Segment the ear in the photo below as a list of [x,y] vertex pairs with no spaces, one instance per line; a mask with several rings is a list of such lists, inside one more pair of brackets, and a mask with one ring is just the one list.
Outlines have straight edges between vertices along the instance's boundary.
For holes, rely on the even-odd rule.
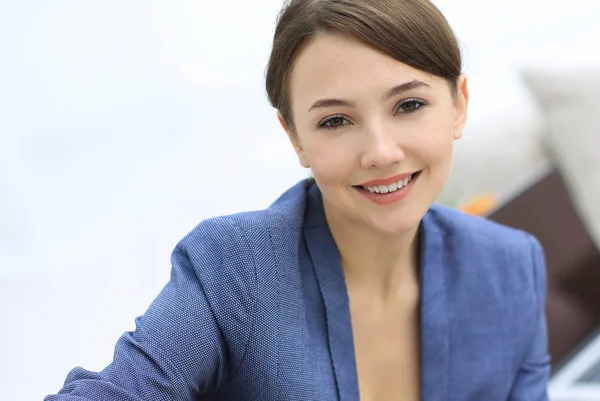
[[454,113],[453,136],[455,140],[460,138],[463,136],[464,128],[466,122],[469,98],[469,94],[466,75],[465,74],[461,74],[457,81],[457,90],[458,92],[454,99]]
[[278,119],[282,127],[285,131],[297,155],[300,165],[305,168],[310,168],[310,165],[308,161],[308,158],[301,143],[300,139],[297,134],[292,131],[288,125],[280,112],[277,112]]

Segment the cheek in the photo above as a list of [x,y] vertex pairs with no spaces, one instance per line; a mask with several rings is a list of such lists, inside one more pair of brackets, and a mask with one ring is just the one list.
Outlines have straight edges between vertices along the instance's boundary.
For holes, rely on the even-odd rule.
[[452,126],[451,117],[448,112],[442,112],[431,116],[426,123],[421,126],[419,140],[414,140],[418,147],[418,150],[415,149],[422,157],[424,163],[431,167],[439,167],[451,164],[454,146],[453,130]]
[[450,173],[452,164],[454,148],[454,141],[452,137],[452,131],[449,127],[436,124],[436,126],[429,126],[428,131],[421,131],[422,135],[419,141],[414,141],[415,146],[412,150],[422,164],[427,169],[429,180],[437,190],[445,185]]
[[444,164],[451,160],[453,152],[453,140],[451,136],[451,132],[447,130],[440,130],[438,131],[433,131],[429,132],[425,139],[420,144],[420,153],[423,157],[425,163],[429,165],[437,165]]
[[311,141],[305,149],[314,177],[321,186],[330,185],[345,185],[348,178],[351,174],[353,167],[353,154],[346,141],[339,141],[328,139],[330,140]]

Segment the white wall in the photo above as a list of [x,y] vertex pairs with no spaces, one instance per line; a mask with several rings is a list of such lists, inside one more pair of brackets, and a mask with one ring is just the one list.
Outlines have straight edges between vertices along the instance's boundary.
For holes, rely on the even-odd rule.
[[[0,0],[0,229],[0,385],[2,399],[34,400],[58,389],[71,366],[99,369],[110,361],[113,346],[120,333],[133,327],[133,322],[168,278],[170,253],[175,243],[201,219],[214,215],[267,206],[283,190],[304,177],[264,95],[263,74],[280,0],[180,1],[157,0],[84,2],[73,0],[54,2]],[[590,67],[600,65],[600,53],[594,39],[600,36],[600,3],[593,0],[441,0],[437,2],[455,29],[465,50],[465,70],[470,75],[472,102],[466,137],[458,143],[454,183],[466,176],[475,184],[465,191],[493,190],[511,183],[516,173],[532,167],[537,162],[535,138],[542,125],[533,102],[517,78],[521,67]],[[498,161],[485,169],[493,179],[480,175],[480,164],[491,159]]]

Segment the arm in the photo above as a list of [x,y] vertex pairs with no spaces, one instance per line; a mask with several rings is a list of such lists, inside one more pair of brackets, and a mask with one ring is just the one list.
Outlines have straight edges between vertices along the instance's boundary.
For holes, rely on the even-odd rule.
[[528,353],[520,368],[509,397],[509,401],[548,401],[547,384],[549,377],[550,367],[549,363],[550,359],[547,350],[548,345],[545,312],[546,286],[546,267],[542,248],[538,241],[532,237],[528,236],[529,242],[531,246],[533,257],[533,265],[535,289],[538,301],[537,310],[537,328],[534,336],[532,339]]
[[[238,262],[246,260],[234,244],[240,244],[244,237],[231,225],[209,221],[201,224],[177,246],[172,255],[171,279],[145,313],[137,319],[135,332],[124,333],[117,343],[112,363],[98,374],[78,367],[70,372],[63,388],[58,394],[46,397],[45,401],[142,400],[192,400],[198,394],[208,393],[217,389],[241,360],[235,351],[228,348],[233,345],[237,351],[245,346],[244,329],[223,330],[223,321],[227,319],[219,302],[227,302],[241,327],[248,320],[252,295],[248,289],[250,282]],[[235,344],[229,344],[234,334]],[[232,279],[238,286],[229,285]]]

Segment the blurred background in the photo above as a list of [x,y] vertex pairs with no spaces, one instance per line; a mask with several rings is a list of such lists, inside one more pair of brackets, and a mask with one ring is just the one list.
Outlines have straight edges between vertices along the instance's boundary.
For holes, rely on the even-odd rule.
[[[0,0],[0,386],[3,400],[34,400],[59,390],[69,370],[76,365],[99,371],[111,360],[114,344],[122,332],[133,329],[133,318],[141,313],[169,278],[171,252],[176,243],[200,221],[211,216],[268,206],[279,194],[309,173],[300,168],[264,92],[264,73],[277,14],[282,0],[178,1],[18,1]],[[522,78],[523,72],[552,68],[555,72],[599,69],[600,2],[593,0],[436,0],[459,38],[464,53],[465,71],[470,78],[471,108],[465,136],[457,143],[455,169],[440,202],[456,207],[484,195],[501,202],[536,171],[552,162],[542,135],[549,126],[537,94]]]

